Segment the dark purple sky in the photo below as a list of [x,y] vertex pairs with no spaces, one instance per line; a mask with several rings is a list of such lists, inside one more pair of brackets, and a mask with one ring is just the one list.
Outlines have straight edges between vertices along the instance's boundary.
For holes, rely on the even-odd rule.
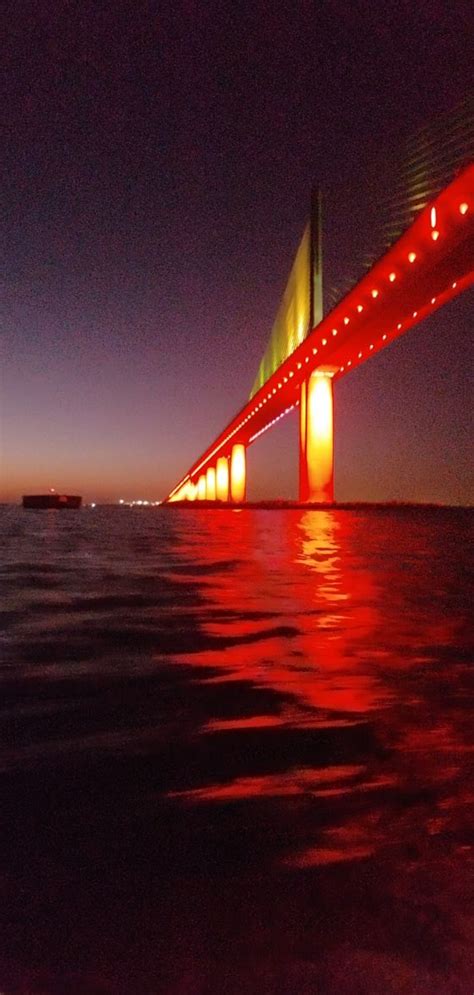
[[[7,85],[3,199],[2,323],[4,327],[3,476],[2,499],[17,500],[21,492],[51,487],[83,493],[88,500],[164,496],[246,399],[264,349],[306,217],[311,184],[321,184],[326,202],[326,286],[362,271],[362,259],[350,259],[354,228],[370,227],[371,167],[384,163],[421,125],[457,104],[473,87],[474,14],[471,1],[385,0],[273,3],[113,0],[20,0],[6,6]],[[341,499],[408,499],[465,502],[474,499],[469,480],[469,342],[472,333],[474,296],[470,292],[337,385],[336,496]],[[296,494],[296,423],[271,432],[249,451],[249,497]],[[354,183],[362,199],[355,206]]]

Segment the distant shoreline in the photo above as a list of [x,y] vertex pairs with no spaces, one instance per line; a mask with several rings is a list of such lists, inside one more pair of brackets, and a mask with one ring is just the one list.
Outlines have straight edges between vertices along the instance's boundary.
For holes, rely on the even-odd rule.
[[188,501],[165,503],[157,507],[166,509],[207,510],[292,510],[332,511],[347,510],[353,511],[362,510],[403,510],[424,509],[445,511],[446,510],[473,510],[474,505],[453,505],[433,503],[395,501],[381,502],[358,502],[354,501],[326,503],[321,503],[290,501],[265,501],[238,503],[231,503],[219,501],[203,501],[192,502]]
[[[109,502],[84,502],[81,510],[91,510],[104,508],[115,508],[125,511],[133,510],[146,511],[176,510],[197,511],[261,510],[272,511],[292,510],[307,511],[360,511],[371,510],[375,511],[402,510],[474,511],[474,505],[466,505],[444,504],[432,502],[390,501],[383,502],[351,501],[328,503],[317,503],[279,500],[257,501],[238,503],[215,501],[179,501],[157,504],[150,503],[145,505]],[[0,502],[0,508],[22,508],[21,503],[11,502]],[[58,509],[39,509],[43,511],[53,511]]]

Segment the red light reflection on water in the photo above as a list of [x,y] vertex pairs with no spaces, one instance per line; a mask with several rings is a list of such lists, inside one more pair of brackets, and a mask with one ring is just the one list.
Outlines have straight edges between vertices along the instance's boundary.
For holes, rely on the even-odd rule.
[[[220,712],[217,694],[214,715],[205,717],[199,731],[212,751],[243,752],[250,769],[226,777],[224,768],[218,779],[173,794],[183,803],[243,804],[245,800],[299,798],[305,814],[283,860],[300,867],[365,859],[380,849],[401,847],[454,830],[462,835],[468,798],[465,782],[468,737],[463,702],[451,693],[458,673],[464,686],[464,664],[452,658],[452,646],[463,647],[466,641],[457,599],[452,617],[447,609],[451,598],[459,599],[456,570],[437,534],[437,523],[393,513],[383,515],[328,511],[221,513],[200,518],[190,549],[182,551],[193,579],[193,557],[197,552],[206,602],[198,618],[205,646],[176,660],[203,668],[202,683],[230,694],[236,708]],[[322,805],[335,806],[341,825],[309,826]],[[442,792],[436,805],[418,802],[408,805],[402,799],[423,797],[427,791]],[[381,752],[377,756],[372,745],[353,748],[368,729]],[[449,693],[442,705],[436,691],[441,671]],[[307,799],[317,800],[318,809],[307,809]],[[271,755],[278,755],[279,764],[268,763]],[[395,810],[389,799],[402,798]],[[328,753],[320,745],[329,742]],[[451,662],[446,669],[444,653]]]
[[[193,654],[193,664],[222,669],[222,676],[210,679],[217,682],[238,678],[291,696],[305,712],[299,716],[307,725],[310,720],[308,709],[317,711],[312,717],[317,725],[323,711],[364,713],[380,704],[382,693],[376,673],[365,666],[367,651],[379,620],[373,580],[368,569],[346,570],[343,549],[350,542],[351,521],[337,519],[333,512],[312,512],[286,514],[274,529],[272,516],[234,515],[230,529],[227,515],[210,516],[205,526],[212,534],[212,541],[204,542],[201,549],[201,560],[215,562],[216,545],[227,559],[230,553],[244,553],[230,571],[223,570],[208,577],[206,591],[212,606],[203,620],[203,628],[211,640],[222,636],[224,622],[228,644],[224,651],[214,647]],[[281,627],[294,630],[292,634],[277,634]],[[291,721],[295,721],[295,707],[291,705]]]

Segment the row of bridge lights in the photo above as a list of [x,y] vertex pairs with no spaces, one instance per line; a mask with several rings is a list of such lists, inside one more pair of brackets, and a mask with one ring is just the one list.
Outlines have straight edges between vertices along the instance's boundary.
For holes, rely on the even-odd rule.
[[[275,395],[289,380],[295,376],[295,371],[289,371],[288,376],[283,376],[281,380],[252,410],[212,451],[194,470],[193,475],[197,473],[219,450],[223,448],[240,429]],[[436,226],[437,222],[436,208],[432,207],[430,212],[431,236],[435,242],[438,238],[440,233]],[[261,430],[251,437],[250,441],[253,441],[296,406],[294,404],[272,420]],[[461,202],[458,207],[459,212],[463,217],[467,214],[469,207],[468,202]],[[412,249],[407,255],[408,263],[413,264],[418,256]],[[169,496],[173,496],[190,478],[189,473]],[[392,270],[388,278],[391,283],[396,282],[397,274]],[[379,289],[373,288],[370,293],[374,301],[379,295]],[[345,316],[342,321],[346,327],[350,322],[349,316]],[[324,348],[329,341],[326,337],[322,337],[321,344]],[[364,309],[363,304],[357,304],[357,312],[362,313]],[[334,328],[331,330],[333,338],[338,335],[338,329]],[[297,361],[297,372],[302,369],[302,361]],[[318,347],[312,347],[313,356],[318,355]],[[348,369],[352,366],[352,359],[346,363]],[[396,326],[399,332],[403,326],[401,322]],[[309,363],[310,357],[308,354],[305,358],[305,364]],[[374,346],[371,342],[368,350],[373,352]],[[414,311],[411,317],[416,318],[419,312]],[[362,359],[363,355],[362,350],[358,355],[358,360]],[[430,300],[433,306],[436,301],[436,296]],[[388,334],[384,334],[381,338],[385,342]],[[344,372],[345,366],[340,366],[340,373]],[[451,286],[454,290],[457,285],[455,281]]]
[[265,432],[294,409],[295,407],[299,405],[298,399],[295,403],[289,406],[282,412],[265,425],[265,426],[252,436],[250,437],[249,442],[253,442],[254,441]]
[[[277,388],[273,388],[271,392],[259,403],[241,423],[239,427],[241,427],[263,407],[272,396],[276,394]],[[435,241],[439,238],[439,232],[436,228],[437,219],[436,208],[432,206],[430,214],[430,218],[432,229],[432,236]],[[468,203],[462,201],[458,208],[459,212],[462,216],[466,215],[469,209]],[[407,255],[408,263],[413,264],[416,260],[417,256],[415,251],[411,250]],[[391,283],[395,282],[397,278],[397,274],[393,271],[391,271],[388,278]],[[374,287],[371,291],[371,297],[376,300],[379,295],[379,290]],[[278,382],[278,389],[282,389],[283,383],[288,383],[288,379],[285,375],[282,382]],[[357,304],[357,312],[362,313],[364,309],[363,304]],[[347,326],[350,322],[349,316],[343,317],[343,323]],[[321,338],[321,345],[326,346],[328,341],[326,337]],[[314,346],[311,351],[315,357],[318,353],[318,349]],[[332,332],[333,337],[337,336],[338,330],[333,327]],[[297,368],[298,372],[302,367],[302,362],[297,362]],[[305,363],[309,363],[310,358],[308,354],[305,358]],[[278,418],[268,423],[268,427],[274,424]],[[386,341],[388,335],[384,334],[381,341]],[[362,359],[363,353],[358,352],[358,359]],[[402,323],[397,324],[397,330],[401,330]],[[432,298],[431,305],[435,304],[437,298]],[[418,312],[414,311],[412,316],[416,319]],[[292,379],[294,372],[290,371],[288,376]],[[352,359],[346,364],[349,368],[352,364]],[[345,366],[340,366],[340,372],[344,372]],[[370,344],[369,351],[373,351],[374,345]],[[457,285],[455,281],[452,285],[454,290]],[[254,438],[261,434],[259,431]]]
[[[415,320],[418,315],[418,311],[416,310],[412,312],[412,316]],[[402,322],[397,323],[397,331],[401,330],[403,326]],[[385,342],[387,339],[387,333],[384,333],[381,338],[381,341]],[[352,366],[352,360],[348,360],[346,365],[348,369]],[[357,357],[359,360],[363,358],[363,353],[364,352],[360,351]],[[451,285],[452,289],[456,289],[457,285],[456,280]],[[431,300],[431,305],[435,304],[437,299],[435,296]],[[342,366],[339,368],[339,372],[344,372],[346,366]],[[373,342],[369,346],[369,351],[373,351],[374,347]]]

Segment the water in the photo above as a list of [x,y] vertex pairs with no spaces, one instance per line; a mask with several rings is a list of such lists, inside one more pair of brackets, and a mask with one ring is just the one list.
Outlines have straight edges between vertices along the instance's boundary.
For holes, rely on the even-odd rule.
[[1,707],[1,991],[34,995],[275,993],[471,993],[474,980],[474,918],[472,824],[472,676],[469,640],[469,512],[458,510],[271,511],[89,510],[57,513],[2,509],[5,533]]

